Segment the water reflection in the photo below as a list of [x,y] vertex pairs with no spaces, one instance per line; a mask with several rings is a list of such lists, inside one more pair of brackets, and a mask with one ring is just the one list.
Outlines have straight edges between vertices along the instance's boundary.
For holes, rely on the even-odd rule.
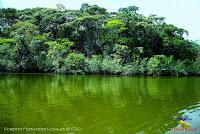
[[[0,80],[0,127],[60,127],[81,127],[81,133],[97,133],[101,134],[106,133],[128,133],[154,133],[156,134],[168,132],[170,128],[175,128],[178,124],[174,118],[180,115],[189,114],[192,118],[195,118],[191,124],[200,129],[200,126],[196,125],[200,123],[199,116],[196,116],[200,113],[198,111],[200,99],[200,78],[191,77],[189,78],[159,78],[137,77],[83,76],[50,75],[49,75],[1,75]],[[189,111],[191,110],[196,110],[193,112]],[[184,111],[183,109],[190,109]]]

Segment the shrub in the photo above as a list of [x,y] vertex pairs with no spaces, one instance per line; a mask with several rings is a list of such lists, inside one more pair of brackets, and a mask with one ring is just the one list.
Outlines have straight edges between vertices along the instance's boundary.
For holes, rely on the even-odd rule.
[[188,74],[185,68],[185,65],[183,61],[179,60],[175,62],[174,63],[174,70],[176,75],[179,76],[187,75]]
[[113,59],[108,56],[104,57],[106,58],[103,58],[101,70],[103,74],[120,74],[122,71],[122,65],[120,64],[120,60],[119,60],[115,58],[113,58]]
[[85,72],[91,74],[100,74],[101,66],[102,59],[101,56],[96,55],[92,55],[92,57],[91,58],[87,58],[85,61],[86,63],[84,64],[86,64],[85,68]]
[[129,62],[130,58],[129,55],[130,51],[128,47],[123,45],[120,45],[116,44],[114,48],[114,53],[115,51],[114,56],[115,57],[121,60],[121,64]]
[[123,66],[122,74],[125,75],[130,75],[128,76],[133,75],[145,75],[147,71],[147,58],[143,58],[145,59],[138,59],[134,60],[134,62],[127,64]]
[[193,66],[194,64],[194,74],[200,75],[200,57],[198,57],[194,63]]
[[122,74],[125,75],[130,75],[128,76],[133,75],[139,75],[139,60],[137,60],[133,62],[125,65],[123,67]]
[[73,52],[74,53],[70,53],[66,58],[64,61],[64,63],[60,70],[60,72],[64,73],[77,74],[84,74],[85,58],[86,57],[82,54],[80,54]]
[[164,55],[156,55],[152,57],[151,57],[148,62],[147,67],[148,65],[148,74],[151,75],[172,75],[174,71],[173,70],[171,66],[173,62],[173,58],[172,56],[168,57]]

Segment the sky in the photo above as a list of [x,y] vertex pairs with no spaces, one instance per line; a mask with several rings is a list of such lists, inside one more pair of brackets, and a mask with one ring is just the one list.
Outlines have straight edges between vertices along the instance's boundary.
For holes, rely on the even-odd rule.
[[145,15],[155,14],[166,18],[166,22],[170,24],[173,24],[181,28],[183,28],[189,31],[189,35],[188,38],[194,40],[199,40],[200,38],[200,0],[0,0],[0,7],[2,8],[11,7],[19,9],[38,7],[44,7],[55,8],[58,3],[64,4],[67,9],[80,9],[82,3],[84,3],[95,4],[105,8],[109,11],[117,11],[119,8],[134,5],[139,7],[140,9],[140,13],[144,14]]

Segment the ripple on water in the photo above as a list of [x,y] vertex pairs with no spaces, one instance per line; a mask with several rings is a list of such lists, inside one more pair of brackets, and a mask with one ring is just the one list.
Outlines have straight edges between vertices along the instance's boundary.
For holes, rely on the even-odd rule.
[[187,109],[184,109],[178,112],[177,115],[174,116],[174,120],[177,121],[177,125],[173,128],[181,128],[181,126],[178,122],[178,118],[186,118],[186,121],[184,121],[188,123],[192,126],[190,127],[197,130],[193,131],[189,131],[191,132],[185,131],[175,131],[171,132],[173,131],[169,131],[165,134],[172,134],[170,133],[177,134],[199,134],[200,132],[200,102],[197,103],[197,104],[189,106]]

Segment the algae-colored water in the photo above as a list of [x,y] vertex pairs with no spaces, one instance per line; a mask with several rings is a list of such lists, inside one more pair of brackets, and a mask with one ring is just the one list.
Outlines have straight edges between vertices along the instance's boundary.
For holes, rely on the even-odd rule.
[[[178,117],[186,117],[190,119],[186,122],[190,123],[192,128],[196,128],[195,133],[200,132],[200,78],[196,77],[185,77],[181,78],[175,77],[162,77],[158,78],[140,77],[104,76],[75,76],[39,74],[2,74],[0,77],[0,133],[47,133],[48,134],[55,133],[106,134],[154,134],[172,133],[171,128],[177,128],[181,126],[178,123]],[[43,131],[35,128],[43,128]],[[18,128],[18,130],[10,129],[12,128]]]

